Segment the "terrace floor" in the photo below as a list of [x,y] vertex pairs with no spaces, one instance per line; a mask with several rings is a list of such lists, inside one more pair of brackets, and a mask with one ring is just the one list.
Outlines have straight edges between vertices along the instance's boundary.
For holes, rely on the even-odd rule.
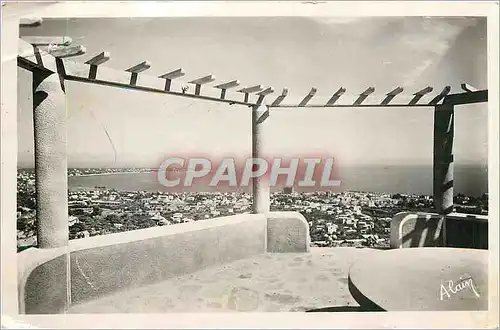
[[95,300],[75,305],[70,308],[68,313],[124,313],[209,312],[301,312],[320,309],[345,311],[351,309],[355,310],[358,305],[349,293],[347,281],[349,267],[355,260],[380,251],[366,248],[311,248],[311,253],[264,254],[222,265],[206,268],[194,273],[177,277],[158,283],[117,293]]

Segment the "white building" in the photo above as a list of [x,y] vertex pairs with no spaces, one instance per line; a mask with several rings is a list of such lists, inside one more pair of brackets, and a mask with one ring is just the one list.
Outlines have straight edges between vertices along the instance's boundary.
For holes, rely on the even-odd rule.
[[74,224],[79,223],[79,221],[78,217],[74,216],[69,216],[68,223],[69,221],[69,226],[73,226]]

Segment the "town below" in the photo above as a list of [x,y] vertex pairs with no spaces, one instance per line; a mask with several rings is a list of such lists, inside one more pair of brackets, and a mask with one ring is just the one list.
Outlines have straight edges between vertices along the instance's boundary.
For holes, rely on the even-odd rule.
[[[251,212],[252,196],[246,192],[179,192],[111,189],[104,186],[89,188],[68,189],[68,222],[70,239],[82,238],[153,227],[170,225]],[[402,211],[419,212],[432,212],[433,208],[432,196],[408,194],[394,194],[350,191],[338,192],[332,191],[298,192],[286,187],[285,190],[271,193],[271,211],[298,211],[308,220],[312,247],[358,247],[389,248],[390,223],[394,215]],[[36,210],[35,173],[33,169],[18,169],[17,214],[17,246],[19,251],[36,245]],[[455,198],[455,212],[488,215],[488,194],[474,197],[458,194]],[[67,176],[103,175],[117,173],[138,173],[151,172],[151,169],[70,169]]]

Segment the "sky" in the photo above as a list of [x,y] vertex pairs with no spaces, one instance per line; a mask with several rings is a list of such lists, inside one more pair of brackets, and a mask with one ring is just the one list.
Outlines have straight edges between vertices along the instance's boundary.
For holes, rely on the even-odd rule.
[[[370,85],[381,91],[389,91],[400,85],[412,93],[430,85],[437,91],[450,84],[453,92],[461,92],[460,84],[466,82],[479,89],[487,89],[486,46],[486,20],[481,18],[397,17],[346,17],[316,18],[306,17],[194,18],[156,18],[152,19],[110,18],[46,19],[40,28],[21,29],[20,35],[66,35],[87,48],[87,54],[72,59],[81,63],[105,50],[111,52],[111,59],[104,65],[121,71],[147,59],[153,64],[147,75],[157,76],[181,67],[186,72],[185,81],[211,74],[216,76],[215,84],[235,79],[247,86],[260,84],[274,87],[278,91],[285,87],[304,96],[313,85],[321,95],[332,94],[341,86],[358,94]],[[69,82],[67,86],[68,130],[68,167],[153,167],[169,156],[184,155],[249,155],[251,146],[251,111],[249,107],[208,102],[79,83]],[[432,158],[433,108],[423,108],[334,108],[272,109],[268,120],[269,138],[266,142],[266,151],[275,156],[322,154],[335,157],[340,164],[431,165]],[[457,163],[481,165],[487,164],[487,105],[459,106],[456,111],[455,157]],[[33,166],[33,131],[30,75],[19,68],[18,146],[20,167]]]

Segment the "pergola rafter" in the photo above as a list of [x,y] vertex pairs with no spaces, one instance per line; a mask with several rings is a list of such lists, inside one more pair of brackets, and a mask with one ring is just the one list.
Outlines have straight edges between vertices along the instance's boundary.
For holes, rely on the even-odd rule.
[[[186,74],[181,68],[156,77],[142,73],[151,68],[151,63],[144,61],[123,71],[99,67],[110,59],[110,52],[102,52],[84,63],[75,62],[69,59],[86,53],[84,46],[72,45],[70,37],[23,37],[22,50],[18,56],[18,66],[33,72],[33,107],[35,128],[35,164],[42,163],[44,168],[39,173],[36,165],[37,195],[37,216],[39,244],[40,248],[52,248],[67,245],[67,209],[55,204],[51,196],[45,196],[41,191],[50,191],[60,199],[67,202],[66,163],[66,129],[65,108],[57,105],[57,100],[64,99],[64,81],[71,81],[216,102],[248,106],[252,108],[252,157],[259,157],[262,152],[261,147],[264,143],[264,132],[270,108],[337,108],[434,107],[434,166],[433,193],[436,212],[442,215],[443,235],[445,235],[446,215],[453,211],[453,162],[454,106],[488,101],[488,90],[478,90],[466,83],[462,83],[460,93],[451,94],[451,86],[445,86],[438,94],[433,94],[434,88],[429,86],[410,94],[404,94],[404,87],[398,86],[378,96],[375,87],[369,87],[360,93],[348,94],[346,88],[341,87],[332,94],[321,95],[314,86],[306,93],[297,96],[296,101],[287,88],[283,88],[278,96],[272,97],[275,91],[272,86],[255,85],[245,86],[228,95],[228,91],[240,86],[240,80],[232,80],[201,89],[216,80],[212,74],[183,83],[177,80]],[[253,178],[253,212],[258,213],[269,213],[269,186],[264,177]],[[38,26],[42,20],[27,20],[25,26]],[[194,85],[194,92],[188,88],[189,84]],[[270,102],[264,102],[264,98],[272,98]],[[106,73],[113,73],[109,78]]]
[[[126,72],[130,73],[130,78],[128,83],[109,78],[100,78],[98,67],[108,61],[111,56],[109,52],[104,51],[84,63],[80,63],[67,59],[85,54],[85,47],[77,45],[71,45],[71,37],[23,37],[24,41],[33,45],[33,54],[27,54],[19,57],[19,66],[27,68],[31,70],[35,68],[46,69],[56,72],[55,61],[48,60],[40,61],[37,54],[45,47],[45,52],[56,58],[63,59],[62,63],[66,67],[64,79],[74,81],[149,92],[160,93],[232,104],[246,105],[251,107],[263,103],[264,98],[270,98],[267,107],[297,108],[302,107],[323,108],[368,107],[430,107],[450,102],[447,97],[452,96],[450,86],[446,86],[438,93],[433,95],[434,87],[428,86],[411,94],[404,94],[404,87],[398,86],[388,92],[380,94],[376,94],[376,88],[371,86],[358,94],[348,93],[345,87],[340,87],[334,94],[327,97],[318,94],[318,89],[313,87],[305,95],[293,97],[285,87],[280,95],[273,97],[274,88],[261,85],[249,86],[237,90],[243,97],[235,95],[228,97],[227,92],[240,85],[240,80],[235,80],[206,87],[215,90],[219,90],[219,97],[212,96],[213,93],[202,93],[202,86],[208,85],[216,81],[212,74],[182,83],[177,80],[186,74],[181,68],[157,77],[142,73],[153,66],[150,62],[144,61],[123,71],[107,68],[105,69],[119,76]],[[467,94],[458,99],[454,96],[453,100],[472,102],[483,99],[477,96],[484,94],[468,84],[463,82],[461,94]],[[155,85],[154,80],[164,80],[164,87],[160,88]],[[139,76],[149,83],[138,83]],[[189,85],[194,85],[194,90],[190,90]],[[177,83],[173,86],[174,78]],[[286,101],[292,98],[293,102]]]

